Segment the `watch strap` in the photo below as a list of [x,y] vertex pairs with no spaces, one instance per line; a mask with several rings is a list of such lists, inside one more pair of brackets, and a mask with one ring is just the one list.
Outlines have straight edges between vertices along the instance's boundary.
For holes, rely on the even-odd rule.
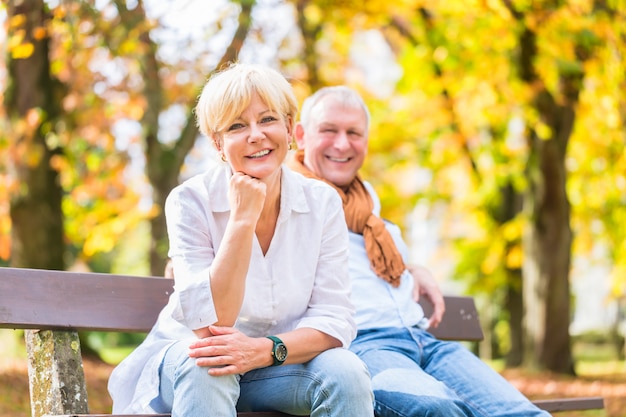
[[286,354],[282,360],[278,358],[276,353],[279,346],[282,346],[286,353],[286,347],[283,341],[279,338],[275,336],[271,335],[269,336],[265,336],[269,339],[273,341],[273,346],[271,354],[274,362],[273,362],[272,366],[278,366],[283,364],[286,358]]

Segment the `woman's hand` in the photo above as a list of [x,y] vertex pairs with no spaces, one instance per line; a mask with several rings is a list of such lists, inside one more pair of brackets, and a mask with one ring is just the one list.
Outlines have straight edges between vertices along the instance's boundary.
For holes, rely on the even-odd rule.
[[228,196],[232,215],[235,220],[250,220],[256,225],[264,205],[266,194],[266,184],[259,180],[241,172],[234,172],[230,180]]
[[266,338],[252,338],[231,327],[209,326],[208,330],[212,335],[193,342],[190,346],[189,356],[196,359],[196,365],[210,367],[208,373],[213,376],[219,376],[235,374],[242,374],[251,370],[271,365],[273,362],[271,357],[272,341]]

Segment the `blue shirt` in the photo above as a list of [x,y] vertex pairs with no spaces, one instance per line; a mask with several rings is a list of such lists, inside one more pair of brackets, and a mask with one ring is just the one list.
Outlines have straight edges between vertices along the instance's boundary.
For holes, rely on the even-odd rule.
[[[349,232],[349,274],[351,279],[352,289],[351,298],[356,310],[356,321],[358,330],[389,327],[411,327],[417,325],[421,327],[426,327],[428,322],[420,305],[414,301],[412,294],[413,288],[413,277],[407,270],[402,274],[400,286],[396,289],[374,273],[370,266],[370,262],[367,256],[363,236],[357,233]],[[386,228],[391,235],[406,264],[408,257],[408,248],[402,238],[400,229],[395,224],[385,221]],[[374,205],[373,213],[380,217],[380,200],[370,183],[364,182],[365,186],[373,199]]]

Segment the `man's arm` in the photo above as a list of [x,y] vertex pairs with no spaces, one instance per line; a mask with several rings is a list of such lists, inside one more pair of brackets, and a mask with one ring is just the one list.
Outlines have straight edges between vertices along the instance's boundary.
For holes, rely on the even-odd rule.
[[442,319],[445,311],[445,304],[443,296],[437,283],[433,276],[428,269],[417,265],[407,265],[407,268],[414,278],[413,298],[417,303],[422,295],[426,297],[433,305],[433,312],[430,318],[430,326],[434,328],[438,326]]

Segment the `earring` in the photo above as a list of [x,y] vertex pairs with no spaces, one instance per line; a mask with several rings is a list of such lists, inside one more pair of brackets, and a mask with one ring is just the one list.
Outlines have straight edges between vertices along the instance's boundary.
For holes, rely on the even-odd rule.
[[221,156],[221,160],[224,162],[228,162],[228,161],[225,156],[224,153],[221,153],[220,156]]
[[292,150],[293,149],[292,142],[293,141],[289,141],[288,144],[288,150]]

